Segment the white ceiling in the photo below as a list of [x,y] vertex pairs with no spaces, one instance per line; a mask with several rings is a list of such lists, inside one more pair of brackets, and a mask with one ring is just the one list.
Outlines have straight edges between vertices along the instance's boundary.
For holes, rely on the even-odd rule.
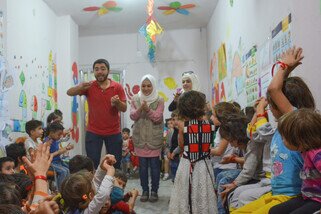
[[[44,0],[53,11],[59,16],[70,15],[79,26],[79,36],[89,36],[94,35],[128,33],[138,32],[139,28],[144,24],[147,18],[146,5],[147,7],[147,0],[114,0],[117,2],[117,6],[124,9],[120,12],[115,12],[111,11],[104,15],[100,16],[95,12],[86,12],[81,9],[91,6],[100,6],[108,0]],[[165,30],[176,29],[205,27],[210,19],[217,4],[218,0],[179,0],[182,5],[191,3],[196,5],[196,7],[189,9],[190,14],[187,16],[176,13],[169,15],[163,15],[161,11],[156,8],[159,6],[167,6],[172,2],[178,0],[155,0],[154,11],[154,15],[156,19]]]

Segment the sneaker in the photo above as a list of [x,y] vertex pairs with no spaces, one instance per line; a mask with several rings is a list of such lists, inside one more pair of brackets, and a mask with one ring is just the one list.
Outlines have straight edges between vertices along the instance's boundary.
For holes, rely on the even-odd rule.
[[161,180],[165,181],[169,179],[169,174],[167,173],[165,173],[163,179]]
[[155,192],[151,192],[151,194],[149,198],[150,203],[151,202],[155,202],[158,201],[158,194]]
[[143,192],[143,193],[140,199],[141,202],[145,202],[148,201],[149,197],[149,193],[147,191]]

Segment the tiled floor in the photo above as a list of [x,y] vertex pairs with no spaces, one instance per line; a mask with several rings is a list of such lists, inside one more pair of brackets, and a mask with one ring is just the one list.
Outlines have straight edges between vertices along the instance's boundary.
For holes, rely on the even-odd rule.
[[[149,202],[140,202],[140,197],[137,198],[134,210],[138,214],[167,214],[168,212],[168,208],[171,191],[173,184],[171,180],[163,181],[161,179],[160,184],[159,190],[158,192],[159,198],[158,202],[153,203]],[[134,179],[129,179],[127,183],[125,192],[129,191],[133,188],[138,189],[140,193],[141,194],[142,194],[142,190],[140,184],[140,180],[136,178]]]

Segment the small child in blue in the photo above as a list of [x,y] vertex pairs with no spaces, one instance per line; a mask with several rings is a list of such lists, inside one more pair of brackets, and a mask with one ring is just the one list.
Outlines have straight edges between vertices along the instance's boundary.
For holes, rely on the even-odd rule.
[[60,189],[60,187],[63,181],[69,174],[69,168],[61,159],[60,155],[74,148],[74,146],[69,144],[65,147],[64,148],[60,148],[60,140],[63,136],[63,132],[64,128],[61,123],[57,122],[52,122],[47,128],[47,132],[48,136],[46,137],[45,142],[47,141],[51,141],[50,152],[54,156],[53,159],[51,166],[55,171],[57,174],[57,181],[58,189]]

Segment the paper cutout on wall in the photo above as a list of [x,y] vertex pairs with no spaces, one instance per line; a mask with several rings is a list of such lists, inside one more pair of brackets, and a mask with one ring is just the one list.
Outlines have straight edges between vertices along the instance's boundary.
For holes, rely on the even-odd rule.
[[245,78],[243,76],[243,72],[242,67],[241,58],[238,52],[236,51],[234,55],[233,62],[232,73],[232,77],[236,78],[235,79],[235,88],[238,96],[239,95],[243,92]]
[[167,15],[173,14],[175,12],[185,15],[189,15],[189,11],[186,9],[190,9],[195,7],[195,4],[187,4],[183,5],[179,2],[177,1],[169,3],[169,6],[159,6],[158,9],[161,10],[166,10],[162,13],[164,14]]
[[21,130],[21,126],[19,120],[13,120],[13,131],[16,132],[20,132]]
[[0,80],[1,81],[3,82],[0,84],[1,86],[1,91],[4,92],[8,91],[10,89],[14,86],[14,82],[13,77],[11,74],[9,74],[7,70],[3,73],[1,74],[3,75],[2,78]]
[[4,138],[8,138],[10,133],[12,132],[12,128],[10,128],[14,126],[11,126],[8,124],[7,123],[3,131],[2,132],[2,137]]
[[31,104],[32,118],[35,119],[37,118],[38,106],[38,101],[36,96],[34,96],[36,95],[32,96]]
[[218,65],[219,79],[220,81],[224,79],[226,77],[227,73],[227,67],[226,56],[226,52],[225,43],[223,43],[218,50]]
[[165,77],[163,81],[166,87],[171,90],[176,89],[178,85],[177,84],[174,78],[170,77]]
[[48,87],[48,96],[51,97],[52,97],[52,88],[50,87]]
[[78,71],[77,64],[75,61],[72,66],[72,76],[74,84],[77,85],[78,83]]
[[26,108],[27,108],[27,99],[26,94],[24,90],[21,90],[19,98],[19,107]]
[[220,92],[220,101],[226,101],[226,96],[225,91],[224,82],[221,83]]
[[[75,140],[76,143],[78,143],[79,139],[79,125],[78,127],[79,119],[79,106],[78,97],[76,96],[74,96],[72,101],[71,112],[72,121],[71,136],[73,140]],[[78,71],[78,67],[76,62],[74,62],[71,69],[72,71],[72,73],[74,85],[77,85],[79,81]],[[87,114],[88,116],[88,112],[87,110]]]
[[292,17],[290,13],[287,17],[286,17],[280,22],[278,24],[272,31],[272,53],[273,63],[280,59],[281,55],[292,46],[292,42],[291,29],[290,24],[292,20]]
[[52,109],[52,106],[50,101],[48,100],[46,100],[46,104],[45,109],[49,111]]
[[158,95],[163,98],[166,103],[169,99],[164,92],[160,91],[159,90]]
[[25,76],[23,71],[22,70],[19,76],[20,81],[22,86],[24,85],[25,81]]
[[132,99],[132,97],[140,91],[140,87],[139,85],[135,85],[132,87],[132,91],[131,92],[131,88],[129,84],[127,82],[126,85],[125,90],[128,100],[127,100],[129,104]]
[[256,58],[257,50],[256,46],[253,46],[243,57],[244,61],[243,66],[244,71],[245,69],[246,77],[246,90],[247,102],[247,106],[252,106],[257,99],[258,97],[258,80],[259,76],[258,75],[257,62]]
[[217,82],[215,82],[214,89],[215,103],[216,104],[220,102],[219,86],[219,83]]

